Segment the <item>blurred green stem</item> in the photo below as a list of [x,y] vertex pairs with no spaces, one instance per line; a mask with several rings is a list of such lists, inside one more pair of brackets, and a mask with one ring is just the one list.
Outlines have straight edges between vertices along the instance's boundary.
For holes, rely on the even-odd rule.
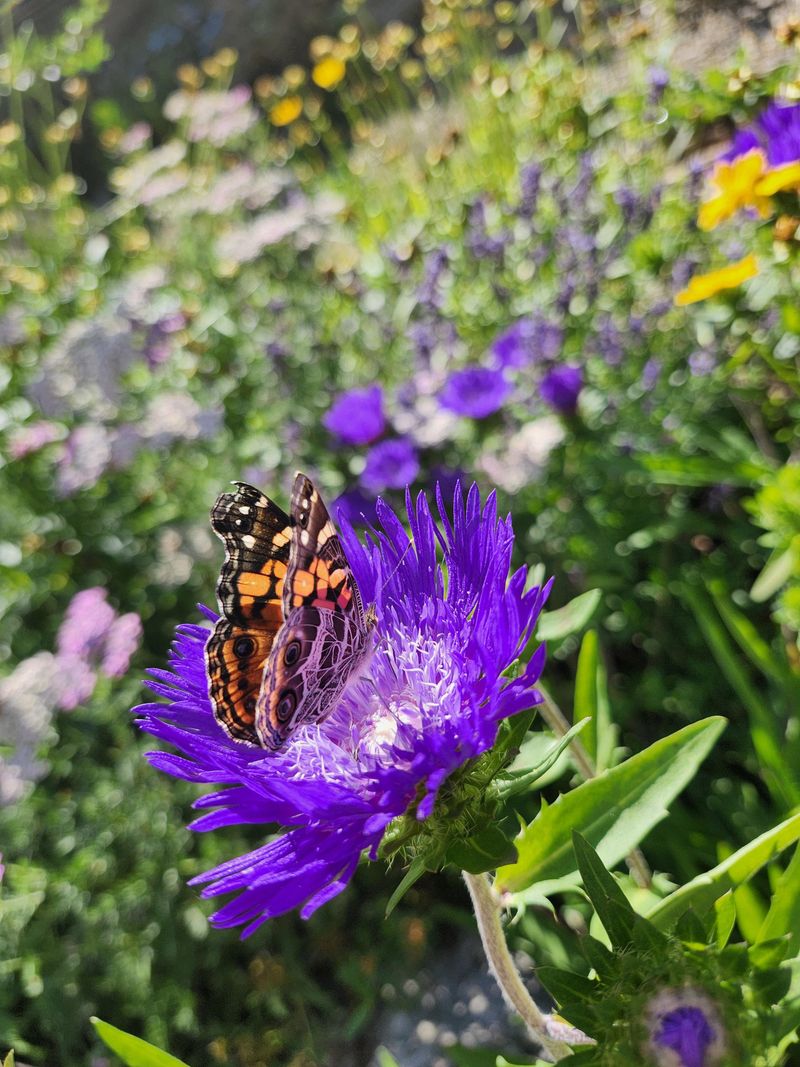
[[475,875],[462,871],[471,898],[483,946],[490,968],[508,1005],[520,1015],[532,1036],[552,1058],[555,1063],[572,1054],[569,1046],[548,1036],[547,1031],[548,1016],[542,1013],[528,992],[514,963],[505,940],[500,917],[500,907],[485,874]]

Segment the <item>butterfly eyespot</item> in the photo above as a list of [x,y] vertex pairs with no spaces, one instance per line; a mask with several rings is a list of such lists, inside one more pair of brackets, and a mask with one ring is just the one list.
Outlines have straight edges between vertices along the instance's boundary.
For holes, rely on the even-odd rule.
[[239,516],[234,521],[234,526],[239,533],[246,534],[252,530],[253,526],[253,520],[247,516]]
[[280,723],[284,723],[289,720],[297,705],[297,699],[293,690],[283,690],[280,697],[276,710],[277,719]]
[[299,660],[301,652],[301,646],[299,641],[293,640],[288,645],[284,653],[284,661],[287,666],[291,667]]
[[255,651],[255,641],[249,637],[239,637],[234,643],[233,649],[236,657],[240,659],[248,658]]

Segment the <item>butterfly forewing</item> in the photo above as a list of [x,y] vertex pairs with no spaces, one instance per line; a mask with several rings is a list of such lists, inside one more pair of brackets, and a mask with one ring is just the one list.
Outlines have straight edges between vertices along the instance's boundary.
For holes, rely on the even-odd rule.
[[275,637],[283,623],[283,591],[288,568],[292,533],[291,520],[277,505],[253,487],[244,483],[237,483],[237,492],[221,494],[211,511],[211,526],[225,544],[225,558],[216,590],[222,617],[215,626],[205,649],[210,695],[216,718],[232,738],[258,745],[259,741],[254,725],[256,706],[264,671]]
[[291,510],[293,536],[283,596],[285,622],[275,642],[262,681],[255,723],[260,742],[269,749],[277,749],[300,724],[321,721],[333,710],[348,681],[363,662],[370,645],[371,623],[366,622],[359,590],[335,528],[316,488],[307,477],[298,473],[293,488]]

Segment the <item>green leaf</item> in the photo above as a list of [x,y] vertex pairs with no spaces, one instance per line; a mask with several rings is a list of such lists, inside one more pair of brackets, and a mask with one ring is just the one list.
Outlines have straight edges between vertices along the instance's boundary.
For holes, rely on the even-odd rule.
[[458,1067],[495,1067],[499,1053],[486,1048],[473,1048],[455,1044],[447,1049],[447,1057]]
[[[532,736],[530,746],[526,743],[521,750],[517,761],[506,771],[501,773],[496,781],[499,796],[504,799],[519,793],[527,791],[543,777],[555,764],[569,745],[572,739],[586,727],[589,720],[585,719],[575,725],[561,738],[549,738],[543,754],[541,751],[543,734]],[[526,751],[532,750],[537,753],[536,757],[538,761],[531,766],[525,766]]]
[[768,912],[758,933],[757,942],[789,935],[792,951],[796,952],[800,946],[800,845],[795,850],[789,863],[777,883]]
[[585,890],[614,947],[622,949],[631,943],[635,921],[635,913],[617,882],[601,862],[596,852],[581,834],[574,830],[573,835],[573,847]]
[[93,1016],[91,1021],[98,1035],[108,1048],[113,1052],[129,1067],[188,1067],[183,1062],[143,1040],[127,1033]]
[[3,1062],[3,1067],[14,1067],[15,1063],[14,1051],[10,1050],[5,1058]]
[[796,556],[792,545],[788,549],[781,551],[777,550],[773,552],[751,588],[749,596],[755,603],[761,603],[771,598],[792,576],[795,572],[796,566]]
[[718,949],[724,948],[730,938],[736,919],[736,908],[732,892],[729,891],[715,901],[714,906],[716,914],[715,938]]
[[571,635],[580,632],[589,622],[601,601],[602,593],[600,589],[592,589],[576,597],[559,609],[542,614],[536,628],[536,636],[539,641],[558,642]]
[[512,840],[496,825],[490,825],[469,839],[452,843],[447,849],[445,856],[446,861],[472,874],[482,874],[516,858],[516,849]]
[[728,638],[716,615],[700,591],[688,584],[683,584],[682,594],[691,609],[722,672],[748,712],[752,741],[770,791],[783,809],[790,809],[800,802],[800,787],[791,768],[785,759],[773,711],[752,684],[741,664],[741,659],[732,648]]
[[377,1050],[376,1054],[378,1063],[378,1067],[400,1067],[397,1060],[394,1057],[385,1047],[381,1046]]
[[602,942],[588,935],[581,939],[581,947],[588,962],[602,981],[611,981],[616,975],[618,970],[616,957]]
[[598,996],[600,988],[598,983],[583,976],[549,966],[543,966],[536,969],[537,977],[559,1006],[569,1023],[590,1035],[597,1026],[597,1012]]
[[719,582],[709,582],[708,588],[720,616],[739,647],[758,670],[781,685],[793,683],[791,673],[776,655],[751,621],[733,605]]
[[400,882],[391,895],[386,907],[384,918],[389,916],[406,893],[427,870],[427,857],[423,855],[415,858],[410,865],[408,870]]
[[553,892],[557,885],[577,885],[578,877],[572,846],[572,830],[578,829],[596,850],[605,866],[610,867],[622,860],[667,813],[667,807],[691,779],[725,726],[725,719],[712,717],[686,727],[557,799],[555,803],[542,809],[533,821],[521,831],[515,842],[519,857],[517,863],[498,869],[495,885],[500,893],[516,893],[542,882],[548,882],[548,887],[538,886],[537,892]]
[[710,906],[725,893],[744,883],[781,851],[800,840],[800,812],[769,830],[739,850],[712,869],[698,876],[656,904],[646,916],[661,930],[670,929],[690,906],[700,911]]
[[582,741],[592,761],[596,763],[598,734],[598,678],[599,648],[596,630],[589,630],[585,635],[581,644],[576,670],[573,718],[576,720],[585,716],[589,716],[589,724],[584,733]]
[[750,488],[770,469],[764,465],[744,460],[728,462],[717,458],[697,456],[690,457],[675,455],[645,455],[640,458],[640,462],[647,472],[649,481],[661,484],[687,486],[704,486],[716,484],[737,485]]

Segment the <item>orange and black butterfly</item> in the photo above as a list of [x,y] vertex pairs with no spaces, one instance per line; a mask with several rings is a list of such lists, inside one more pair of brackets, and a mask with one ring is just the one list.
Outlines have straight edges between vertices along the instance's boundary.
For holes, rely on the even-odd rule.
[[212,509],[212,526],[226,544],[226,557],[217,589],[222,615],[206,647],[210,694],[218,721],[233,739],[249,741],[274,751],[303,723],[321,721],[333,710],[342,691],[369,654],[376,617],[373,608],[365,612],[359,590],[335,528],[316,488],[308,478],[298,473],[293,488],[290,517],[256,489],[239,482],[237,494],[223,494]]
[[259,744],[255,723],[255,713],[265,667],[276,636],[283,623],[283,594],[289,559],[292,532],[291,519],[276,504],[252,486],[238,481],[236,493],[223,493],[210,511],[212,528],[225,544],[225,557],[217,587],[217,595],[221,614],[208,641],[205,652],[210,695],[217,720],[233,739]]

